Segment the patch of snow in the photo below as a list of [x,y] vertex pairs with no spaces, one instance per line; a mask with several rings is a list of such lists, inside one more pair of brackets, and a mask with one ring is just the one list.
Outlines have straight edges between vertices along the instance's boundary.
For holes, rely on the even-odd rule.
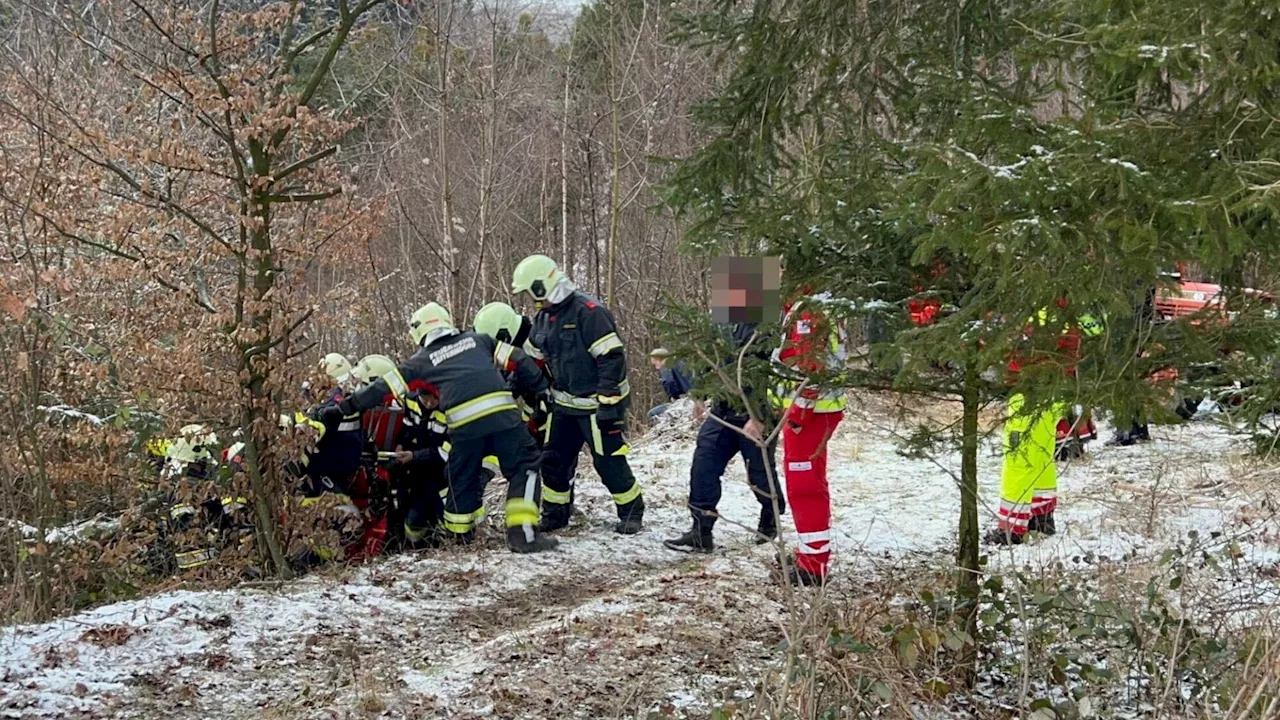
[[[350,715],[356,688],[371,683],[400,716],[510,716],[504,688],[518,687],[529,703],[523,717],[588,718],[610,713],[627,716],[670,707],[677,717],[697,716],[724,697],[749,697],[758,671],[770,663],[785,608],[767,593],[774,548],[752,542],[760,507],[737,460],[726,471],[715,555],[696,557],[668,551],[660,543],[690,526],[687,501],[695,428],[687,403],[674,405],[649,435],[635,439],[630,460],[647,500],[646,529],[633,538],[612,533],[613,501],[584,459],[576,483],[580,511],[557,552],[523,557],[505,552],[499,528],[486,529],[477,547],[402,555],[347,572],[346,578],[315,576],[275,589],[177,591],[102,607],[49,623],[9,627],[0,634],[0,713],[18,717],[148,717],[237,718],[273,712],[322,716]],[[1224,492],[1241,465],[1247,442],[1218,425],[1199,423],[1153,429],[1155,442],[1125,449],[1091,443],[1086,458],[1060,466],[1058,534],[1021,547],[991,552],[991,571],[1091,557],[1114,563],[1133,553],[1158,554],[1190,532],[1232,531],[1251,497]],[[907,459],[899,451],[899,440],[913,428],[884,404],[856,399],[829,443],[836,582],[856,582],[877,559],[951,553],[957,519],[959,455],[945,450],[930,460]],[[1001,466],[998,437],[983,442],[979,462],[983,523],[994,525]],[[1280,561],[1280,550],[1260,533],[1239,541],[1244,561],[1265,564]],[[1224,597],[1256,600],[1248,585]],[[634,691],[634,706],[618,707]],[[493,506],[504,488],[490,490]]]
[[65,405],[56,405],[52,406],[37,406],[37,410],[45,412],[51,415],[59,415],[67,418],[86,421],[95,426],[100,426],[114,417],[102,418],[96,415]]
[[1146,175],[1138,166],[1133,163],[1115,158],[1105,158],[1104,161],[1109,164],[1116,165],[1140,175]]

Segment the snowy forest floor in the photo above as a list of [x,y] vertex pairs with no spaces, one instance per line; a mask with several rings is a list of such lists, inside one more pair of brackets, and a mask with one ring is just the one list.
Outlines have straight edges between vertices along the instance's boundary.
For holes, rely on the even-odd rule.
[[[665,550],[660,541],[685,530],[690,520],[684,506],[695,429],[685,407],[635,443],[631,460],[648,498],[647,530],[635,538],[614,535],[610,499],[585,462],[577,484],[581,511],[556,553],[518,557],[505,551],[498,529],[491,524],[477,548],[400,555],[365,567],[337,569],[278,587],[175,591],[95,609],[47,624],[6,628],[0,635],[0,717],[149,718],[499,717],[504,718],[699,717],[728,702],[749,700],[764,671],[778,666],[786,612],[784,592],[769,580],[775,550],[751,543],[758,508],[737,461],[727,474],[716,553],[696,558]],[[1277,537],[1271,498],[1240,437],[1211,422],[1153,429],[1155,442],[1127,449],[1091,444],[1089,456],[1062,469],[1057,537],[992,555],[991,569],[1089,562],[1119,568],[1156,557],[1193,531],[1238,536],[1239,562],[1255,570],[1242,612],[1274,601]],[[828,596],[849,597],[884,591],[875,584],[894,568],[915,564],[943,572],[950,566],[959,499],[950,471],[958,472],[959,456],[946,450],[932,460],[908,459],[898,453],[898,436],[912,429],[888,396],[868,396],[858,400],[832,442],[831,479],[839,562]],[[993,525],[999,478],[998,446],[992,437],[980,456],[984,526]],[[941,404],[924,411],[945,422],[955,410]]]

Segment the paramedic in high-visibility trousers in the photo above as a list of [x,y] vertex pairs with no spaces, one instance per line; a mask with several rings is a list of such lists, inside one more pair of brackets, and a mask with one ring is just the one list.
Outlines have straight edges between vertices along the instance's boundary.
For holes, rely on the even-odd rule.
[[[1056,533],[1054,515],[1057,505],[1057,469],[1055,460],[1058,442],[1072,431],[1071,412],[1066,403],[1059,400],[1031,408],[1023,394],[1013,393],[1007,403],[1007,415],[1004,427],[1001,496],[997,528],[987,533],[983,540],[989,544],[1014,545],[1023,543],[1028,531],[1051,535]],[[1070,307],[1067,298],[1057,300],[1058,311],[1043,308],[1028,320],[1023,332],[1023,339],[1030,339],[1038,328],[1057,328],[1056,350],[1053,354],[1036,353],[1015,355],[1008,363],[1008,372],[1013,376],[1028,367],[1050,362],[1060,367],[1068,379],[1076,376],[1076,365],[1083,359],[1082,344],[1086,339],[1096,337],[1102,333],[1102,323],[1089,313],[1083,313],[1072,321],[1060,321],[1060,312]]]
[[[786,568],[788,579],[792,584],[813,586],[825,584],[831,559],[831,512],[827,470],[828,444],[843,416],[846,398],[843,388],[805,385],[797,395],[794,389],[782,396],[785,412],[782,439],[786,493],[798,534],[798,540],[794,564]],[[824,294],[797,301],[785,309],[784,325],[786,337],[776,357],[791,373],[808,377],[827,372],[837,372],[843,369],[845,352],[838,330],[819,309]]]
[[1017,545],[1023,542],[1028,532],[1037,532],[1052,535],[1055,531],[1053,516],[1057,503],[1057,470],[1054,458],[1058,419],[1062,417],[1066,409],[1062,403],[1055,403],[1047,408],[1028,407],[1025,396],[1017,392],[1009,398],[1003,436],[1003,463],[1001,483],[1001,499],[998,515],[998,526],[984,537],[984,543],[998,545]]

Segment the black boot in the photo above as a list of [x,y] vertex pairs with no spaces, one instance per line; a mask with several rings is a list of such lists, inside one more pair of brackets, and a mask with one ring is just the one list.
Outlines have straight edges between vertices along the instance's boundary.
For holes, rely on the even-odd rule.
[[1075,438],[1071,438],[1060,443],[1055,452],[1055,460],[1061,462],[1081,458],[1085,455],[1085,444],[1080,440]]
[[1150,441],[1149,426],[1146,424],[1136,424],[1130,434],[1134,442],[1145,442]]
[[1114,447],[1118,446],[1123,447],[1127,447],[1131,446],[1136,442],[1129,432],[1118,431],[1112,438],[1105,443],[1107,446]]
[[825,585],[826,581],[826,576],[822,574],[813,573],[797,566],[793,565],[788,568],[788,581],[795,586],[820,587]]
[[775,540],[778,536],[777,520],[772,508],[768,507],[761,509],[755,540],[755,544],[762,545]]
[[1037,532],[1051,536],[1056,534],[1056,529],[1053,512],[1043,515],[1035,515],[1030,518],[1028,528],[1028,532]]
[[567,527],[572,513],[572,504],[566,504],[548,503],[544,502],[542,508],[541,519],[538,529],[542,532],[552,532]]
[[444,539],[445,544],[457,546],[469,546],[475,543],[475,533],[473,529],[462,533],[449,532],[445,534]]
[[785,581],[794,586],[820,587],[826,584],[826,574],[815,573],[797,566],[792,556],[781,556],[776,559],[776,563],[771,572],[771,576],[775,582]]
[[518,526],[509,528],[507,532],[509,549],[514,553],[526,554],[550,551],[556,549],[559,543],[556,539],[548,537],[531,528],[527,533],[524,527]]
[[664,546],[670,549],[682,552],[709,554],[714,550],[714,542],[710,528],[703,528],[695,524],[689,531],[677,538],[663,541]]
[[619,519],[614,528],[616,533],[627,535],[633,535],[638,533],[642,530],[645,507],[643,495],[617,508]]
[[989,545],[1000,545],[1009,546],[1022,544],[1023,540],[1023,536],[1011,531],[997,528],[990,531],[983,537],[983,543]]

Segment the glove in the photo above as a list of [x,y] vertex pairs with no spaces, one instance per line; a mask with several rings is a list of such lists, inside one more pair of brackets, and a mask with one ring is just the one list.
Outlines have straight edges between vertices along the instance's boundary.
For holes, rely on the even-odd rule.
[[625,412],[621,405],[609,405],[601,404],[596,413],[596,421],[601,430],[609,430],[614,429],[622,424],[625,419]]
[[536,399],[533,406],[532,419],[539,430],[545,429],[550,413],[550,405],[545,394],[539,394]]
[[331,404],[325,406],[320,410],[318,420],[326,426],[333,426],[341,423],[345,414],[342,409],[340,404]]

